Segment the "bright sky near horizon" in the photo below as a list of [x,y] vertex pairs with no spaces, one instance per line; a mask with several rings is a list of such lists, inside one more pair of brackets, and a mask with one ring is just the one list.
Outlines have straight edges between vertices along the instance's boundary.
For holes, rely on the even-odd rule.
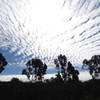
[[[55,58],[60,54],[64,54],[67,56],[68,60],[70,60],[74,66],[81,66],[82,62],[82,60],[86,58],[88,59],[92,56],[96,54],[100,54],[100,0],[0,0],[0,52],[4,55],[8,62],[9,63],[6,69],[3,73],[3,74],[8,73],[8,74],[13,73],[21,73],[20,70],[24,67],[26,62],[33,57],[34,58],[39,58],[46,62],[49,68],[49,69],[53,69],[53,67],[54,67],[52,63],[54,58]],[[10,67],[14,68],[12,73],[11,71]],[[15,67],[12,66],[14,66],[19,67],[17,71]],[[9,71],[10,68],[10,72]]]

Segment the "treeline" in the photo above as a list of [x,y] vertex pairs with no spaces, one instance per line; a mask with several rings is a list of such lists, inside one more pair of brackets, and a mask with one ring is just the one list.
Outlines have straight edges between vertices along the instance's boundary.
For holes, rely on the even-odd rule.
[[[70,61],[68,61],[66,56],[61,54],[55,59],[54,58],[54,63],[57,70],[56,76],[56,80],[58,81],[62,81],[64,82],[72,80],[75,81],[79,81],[79,79],[78,75],[80,74],[78,70],[75,69],[75,68]],[[43,77],[46,73],[48,66],[39,59],[33,59],[29,60],[26,64],[27,68],[25,69],[23,69],[22,74],[28,76],[26,77],[30,80],[40,80],[42,81],[44,77]],[[83,62],[82,68],[83,70],[86,66],[89,70],[89,72],[92,77],[92,79],[97,79],[99,77],[100,69],[100,55],[95,55],[90,58],[92,59],[86,60],[88,59],[84,59]],[[33,77],[30,77],[31,76]]]
[[[79,71],[75,69],[75,68],[70,61],[68,61],[66,56],[61,54],[55,59],[54,58],[54,63],[57,70],[56,76],[57,77],[45,80],[44,81],[44,76],[46,73],[48,66],[39,59],[32,59],[26,62],[26,68],[22,70],[22,74],[27,76],[27,78],[31,81],[29,82],[23,82],[16,78],[14,78],[9,82],[0,82],[0,98],[5,99],[16,100],[20,99],[29,100],[34,100],[32,99],[39,100],[54,100],[52,99],[59,100],[100,100],[100,80],[96,80],[96,77],[99,77],[100,69],[100,55],[96,55],[92,56],[90,60],[85,59],[83,60],[83,64],[82,68],[84,69],[86,66],[89,70],[89,72],[92,77],[92,80],[91,80],[84,82],[79,81],[78,74],[79,76]],[[3,55],[1,53],[0,56],[0,72],[2,72],[7,64],[7,62]],[[34,80],[37,82],[33,83],[33,81]]]
[[[56,76],[55,80],[57,81],[61,81],[64,82],[72,80],[73,81],[79,81],[79,79],[78,75],[80,74],[78,70],[75,69],[75,68],[70,61],[68,61],[67,57],[64,55],[60,54],[59,56],[58,54],[58,57],[54,59],[54,63],[57,70]],[[44,64],[41,59],[37,59],[33,58],[32,59],[26,62],[26,69],[25,67],[22,71],[22,75],[26,75],[29,80],[31,81],[35,80],[35,81],[39,80],[42,81],[44,80],[44,76],[46,73],[48,67],[45,62]],[[100,55],[95,55],[90,58],[92,59],[86,60],[88,59],[84,59],[83,62],[82,68],[83,70],[86,66],[89,70],[89,72],[92,77],[92,79],[97,79],[95,78],[99,77],[100,69]],[[5,68],[5,67],[7,64],[8,63],[2,54],[0,52],[0,74]]]

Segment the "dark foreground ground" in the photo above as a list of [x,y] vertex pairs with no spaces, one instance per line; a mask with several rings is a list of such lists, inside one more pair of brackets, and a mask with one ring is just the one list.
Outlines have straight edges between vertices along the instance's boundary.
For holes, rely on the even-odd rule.
[[40,83],[42,82],[32,83],[23,83],[18,80],[15,79],[10,82],[0,82],[0,100],[20,100],[18,99],[27,100],[100,100],[100,80],[91,80],[87,82],[82,83],[80,82],[71,82],[71,81],[66,83],[56,82]]

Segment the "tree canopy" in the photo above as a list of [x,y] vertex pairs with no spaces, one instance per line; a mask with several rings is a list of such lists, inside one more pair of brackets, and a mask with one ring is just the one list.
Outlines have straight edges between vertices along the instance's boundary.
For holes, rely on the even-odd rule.
[[72,62],[68,62],[67,59],[68,58],[64,55],[61,54],[59,55],[58,56],[55,60],[54,58],[54,62],[58,71],[58,72],[56,76],[57,76],[57,80],[62,81],[71,80],[76,81],[80,80],[78,78],[79,72],[80,71],[76,70],[75,69],[71,63]]
[[91,75],[93,79],[97,78],[99,76],[100,70],[100,55],[95,55],[91,57],[92,58],[88,60],[86,59],[83,60],[83,66],[81,67],[85,68],[83,67],[88,67],[90,75]]
[[35,75],[35,80],[38,80],[36,79],[41,80],[43,79],[43,75],[46,74],[47,67],[48,66],[39,59],[32,59],[30,60],[26,63],[27,69],[23,69],[22,74],[28,75],[27,76],[29,80],[31,75],[32,75],[32,81],[33,79],[33,75]]
[[8,64],[6,60],[2,54],[0,52],[0,73],[4,70],[6,65]]

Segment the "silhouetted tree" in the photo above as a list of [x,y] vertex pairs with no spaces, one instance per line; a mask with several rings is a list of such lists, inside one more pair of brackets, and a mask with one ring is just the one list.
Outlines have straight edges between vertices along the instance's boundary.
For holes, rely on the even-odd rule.
[[58,71],[58,74],[56,75],[58,78],[59,79],[58,75],[59,76],[60,76],[60,72],[61,74],[61,76],[63,80],[66,80],[66,69],[67,59],[65,55],[60,54],[57,59],[54,59],[54,64],[55,64]]
[[72,75],[73,75],[75,69],[74,68],[70,62],[68,62],[67,73],[68,71],[68,79],[71,80],[72,79]]
[[22,75],[27,75],[27,73],[26,69],[23,69],[22,71]]
[[59,71],[56,75],[56,81],[58,82],[62,82],[63,81],[61,75]]
[[92,56],[90,60],[84,59],[83,62],[83,66],[81,67],[85,68],[83,67],[88,67],[90,75],[91,75],[94,80],[97,76],[98,78],[98,76],[100,72],[100,55],[95,55],[93,56]]
[[26,75],[29,80],[30,80],[30,76],[32,73],[30,71],[31,68],[28,68],[28,71],[27,69],[23,69],[22,71],[22,75]]
[[78,70],[74,70],[73,74],[72,75],[72,80],[75,81],[79,81],[79,76],[78,78],[79,72]]
[[4,69],[7,64],[8,64],[6,60],[2,54],[0,52],[0,74]]
[[33,75],[35,75],[35,80],[38,80],[36,79],[41,80],[42,80],[44,74],[46,74],[47,66],[44,62],[44,65],[43,62],[39,59],[32,59],[30,60],[26,63],[28,71],[29,74],[32,75],[32,79],[33,79]]
[[67,70],[68,74],[68,79],[71,80],[75,81],[79,81],[78,74],[79,76],[79,72],[80,71],[76,70],[75,69],[71,63],[69,61],[68,64]]
[[[54,59],[54,62],[58,71],[58,74],[56,75],[57,79],[59,79],[61,82],[61,77],[63,81],[70,80],[77,81],[80,79],[78,77],[79,73],[77,69],[76,71],[70,62],[67,62],[67,57],[64,55],[60,54],[57,59]],[[59,77],[58,78],[58,76],[59,76]]]

